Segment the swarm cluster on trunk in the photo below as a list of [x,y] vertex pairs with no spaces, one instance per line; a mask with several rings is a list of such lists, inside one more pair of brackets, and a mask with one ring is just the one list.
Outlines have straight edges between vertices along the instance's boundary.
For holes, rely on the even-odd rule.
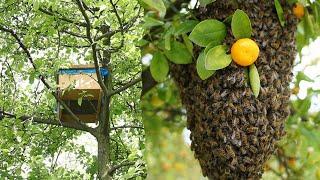
[[[281,1],[284,11],[286,23],[285,27],[281,27],[273,0],[246,0],[230,1],[218,0],[205,8],[199,7],[197,17],[202,20],[212,18],[222,20],[233,14],[236,9],[244,10],[250,17],[254,33],[252,37],[258,44],[260,48],[260,54],[256,64],[261,80],[261,89],[259,97],[255,98],[252,92],[246,75],[245,68],[232,63],[229,67],[218,71],[210,78],[204,81],[198,77],[195,64],[185,65],[171,65],[171,73],[179,87],[183,104],[187,110],[188,127],[191,131],[192,149],[201,166],[204,175],[211,179],[259,179],[263,172],[264,164],[275,150],[277,141],[284,135],[284,123],[289,113],[289,100],[290,92],[288,87],[292,77],[292,69],[296,53],[295,44],[295,35],[297,20],[291,12],[291,7],[285,1]],[[228,26],[228,35],[224,43],[230,46],[235,40]],[[199,48],[195,49],[195,55],[199,54]]]

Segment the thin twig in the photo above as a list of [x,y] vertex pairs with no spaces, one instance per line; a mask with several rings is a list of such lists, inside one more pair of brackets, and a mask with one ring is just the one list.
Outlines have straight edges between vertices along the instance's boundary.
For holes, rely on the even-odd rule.
[[130,166],[135,164],[135,162],[126,162],[122,163],[118,165],[111,167],[109,171],[108,170],[108,175],[112,176],[115,172],[116,170],[126,166]]
[[97,45],[93,40],[91,36],[91,24],[88,15],[87,15],[85,10],[83,6],[83,4],[81,0],[76,0],[76,5],[77,3],[78,7],[82,14],[85,20],[87,25],[86,28],[86,35],[91,45],[92,49],[92,54],[94,63],[97,76],[99,84],[101,87],[104,93],[107,94],[107,88],[105,85],[101,76],[99,64],[97,56],[97,49],[96,47]]
[[123,86],[118,89],[113,91],[106,95],[109,97],[110,97],[123,91],[124,91],[132,86],[133,86],[143,80],[142,79],[140,76],[139,78],[138,78],[127,83]]
[[139,129],[143,129],[145,128],[141,126],[127,125],[122,125],[124,126],[119,126],[111,128],[109,129],[114,130],[121,129],[132,128]]
[[18,119],[24,122],[29,121],[36,123],[43,124],[53,125],[57,126],[61,126],[74,129],[88,132],[94,135],[95,133],[94,128],[93,128],[86,126],[81,126],[73,121],[71,122],[61,122],[57,120],[40,118],[36,117],[26,116],[28,115],[20,116],[19,117],[12,113],[7,112],[0,110],[0,114],[1,114],[5,117],[11,118]]

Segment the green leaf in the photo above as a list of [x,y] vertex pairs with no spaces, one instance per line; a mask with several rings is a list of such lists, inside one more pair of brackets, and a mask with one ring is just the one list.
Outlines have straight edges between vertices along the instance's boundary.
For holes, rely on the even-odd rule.
[[217,70],[222,69],[226,67],[230,64],[232,60],[231,55],[227,55],[226,53],[227,51],[227,47],[223,45],[219,45],[209,50],[206,55],[205,60],[205,68],[208,70]]
[[205,7],[207,5],[216,1],[217,0],[199,0],[201,6]]
[[205,49],[204,52],[206,55],[208,51],[214,47],[220,45],[220,43],[216,41],[211,42]]
[[77,99],[79,100],[77,101],[79,106],[83,105],[82,104],[83,98],[81,97]]
[[238,39],[246,38],[250,38],[252,33],[252,29],[250,20],[247,14],[243,11],[238,9],[239,10],[236,10],[232,18],[231,26],[232,30],[232,32],[235,38]]
[[253,63],[249,68],[249,75],[251,88],[255,97],[257,98],[259,95],[261,85],[260,84],[260,79],[258,71],[255,65]]
[[200,53],[199,57],[198,57],[196,66],[197,72],[199,76],[202,80],[204,80],[212,76],[215,72],[216,71],[211,70],[207,70],[205,67],[205,57],[206,57],[204,52]]
[[143,0],[141,1],[147,4],[147,5],[156,10],[159,12],[160,17],[164,17],[166,13],[166,8],[164,4],[163,0]]
[[161,21],[151,17],[145,17],[144,20],[145,21],[143,25],[144,28],[148,28],[156,26],[160,26],[164,25],[164,22]]
[[310,82],[314,82],[314,80],[307,76],[304,72],[300,71],[300,73],[299,71],[296,78],[298,83],[300,83],[302,80]]
[[182,34],[182,37],[184,41],[184,43],[186,46],[191,55],[193,56],[193,44],[190,40],[186,34]]
[[146,45],[150,42],[144,39],[141,39],[135,43],[135,45],[141,47]]
[[282,7],[279,1],[280,0],[274,0],[275,5],[278,16],[281,26],[284,26],[285,25],[284,14]]
[[158,82],[161,82],[165,80],[168,74],[169,70],[169,65],[167,60],[164,55],[159,52],[156,52],[153,56],[153,58],[150,65],[150,69],[152,77]]
[[229,24],[230,25],[232,21],[233,15],[228,16],[227,18],[225,18],[223,22]]
[[200,46],[205,47],[211,43],[212,41],[216,41],[220,43],[223,41],[226,36],[226,28],[225,24],[217,20],[211,19],[210,20],[206,20],[201,22],[195,26],[195,27],[189,36],[189,39],[196,44]]
[[315,30],[314,25],[315,27],[315,22],[313,20],[313,16],[309,14],[309,13],[306,9],[305,12],[304,18],[303,22],[304,20],[305,35],[310,38],[313,39],[315,39],[316,35],[315,37]]
[[176,27],[174,35],[177,36],[179,35],[188,33],[192,31],[195,26],[199,23],[199,21],[193,20],[186,20],[186,21],[180,24]]
[[169,50],[165,50],[165,54],[169,60],[176,64],[188,64],[192,63],[192,56],[189,51],[185,45],[181,43],[176,41],[172,41],[171,44],[171,49]]
[[171,39],[171,34],[167,33],[165,36],[165,48],[166,50],[170,50],[171,48],[171,43],[170,45],[171,41],[170,43]]

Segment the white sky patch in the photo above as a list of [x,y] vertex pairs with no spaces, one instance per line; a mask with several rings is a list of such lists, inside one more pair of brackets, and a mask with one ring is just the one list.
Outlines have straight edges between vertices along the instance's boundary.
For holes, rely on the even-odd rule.
[[151,64],[151,61],[153,57],[151,53],[150,55],[149,53],[145,55],[144,55],[141,60],[143,65],[148,66]]

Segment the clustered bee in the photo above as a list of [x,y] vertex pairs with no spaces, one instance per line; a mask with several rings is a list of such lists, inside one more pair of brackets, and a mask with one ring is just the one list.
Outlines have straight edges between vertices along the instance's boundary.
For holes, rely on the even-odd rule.
[[[286,20],[286,26],[281,28],[274,5],[274,1],[266,0],[237,0],[236,5],[228,1],[217,1],[205,7],[201,7],[196,16],[202,20],[211,18],[222,20],[232,14],[237,9],[242,9],[249,15],[254,30],[252,38],[257,42],[261,49],[256,65],[260,75],[261,85],[259,98],[254,97],[243,68],[239,67],[233,63],[223,70],[219,70],[208,80],[202,81],[198,76],[194,64],[188,65],[182,65],[170,64],[171,74],[179,88],[183,105],[187,108],[188,127],[191,131],[192,149],[201,166],[203,174],[210,179],[260,179],[263,172],[264,164],[275,150],[275,144],[284,134],[284,122],[289,113],[288,105],[290,94],[288,87],[292,77],[293,62],[295,57],[295,35],[297,20],[292,17],[291,7],[287,4],[283,4],[284,15]],[[230,45],[235,41],[228,26],[228,34],[224,43]],[[195,56],[200,53],[200,47],[195,46],[194,51]]]

